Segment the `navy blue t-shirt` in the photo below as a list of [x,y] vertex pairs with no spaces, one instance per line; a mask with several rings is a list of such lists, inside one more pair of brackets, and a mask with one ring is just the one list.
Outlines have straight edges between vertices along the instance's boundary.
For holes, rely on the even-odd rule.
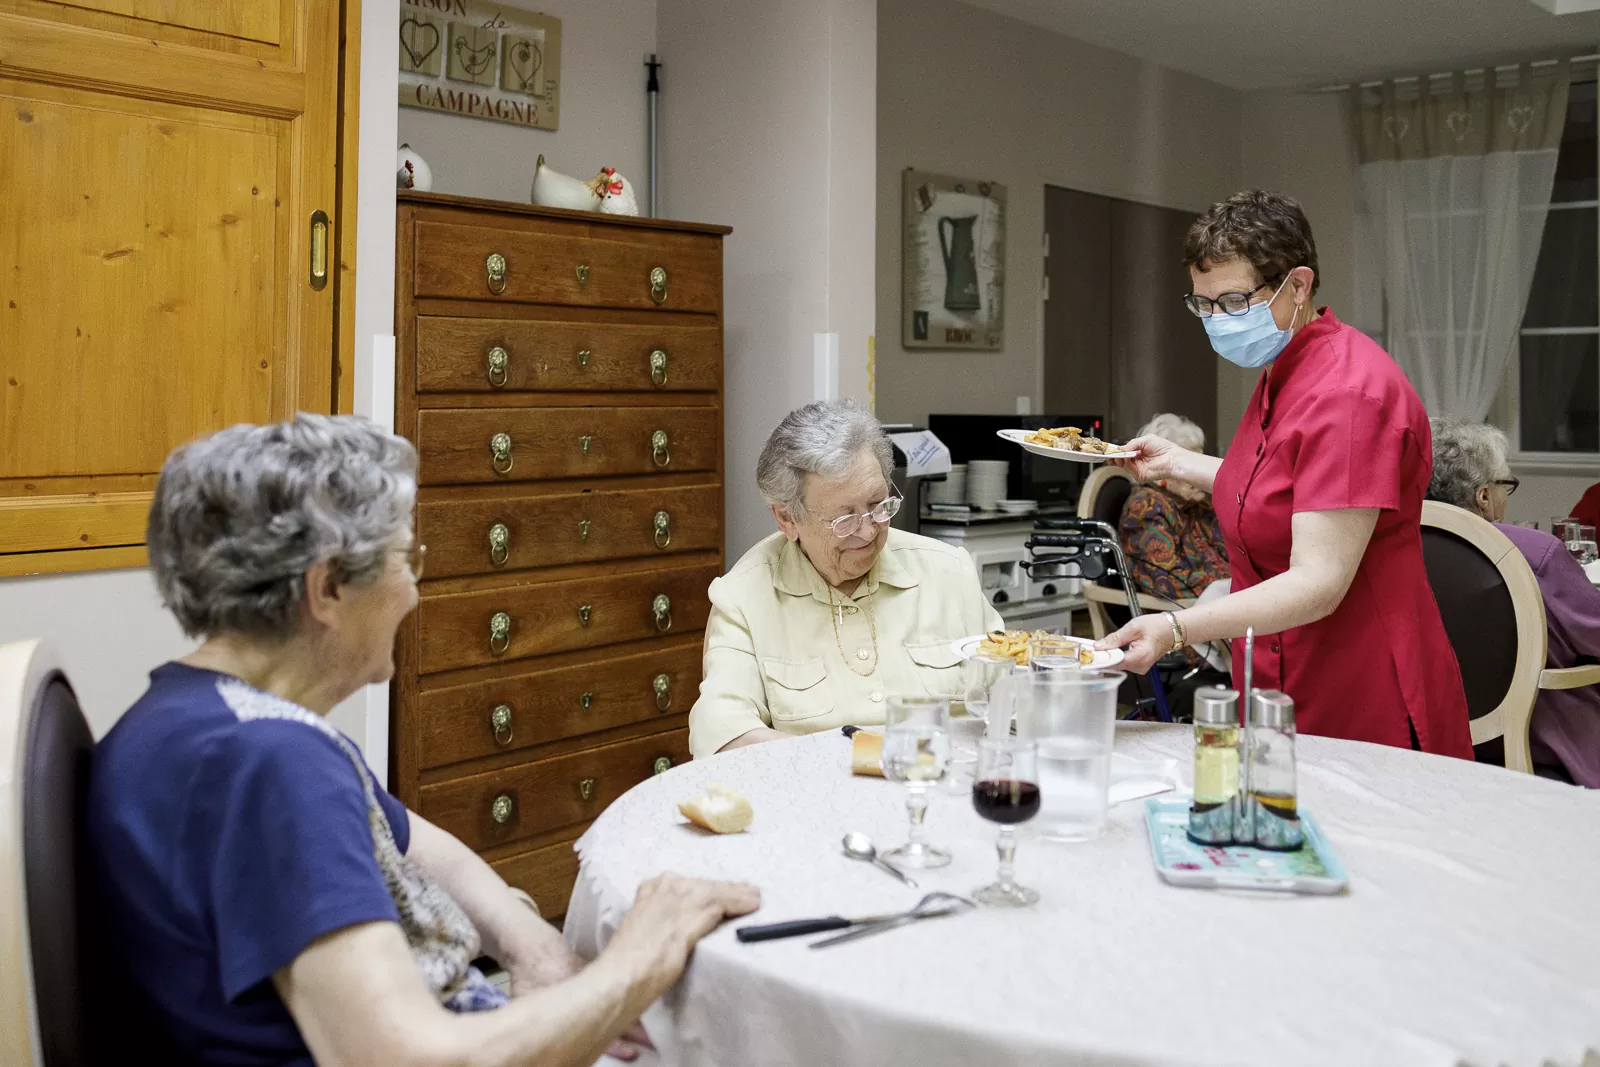
[[[253,716],[240,696],[271,699],[227,676],[170,662],[151,673],[151,687],[96,747],[90,779],[87,827],[111,947],[179,1053],[206,1063],[310,1066],[312,1058],[270,979],[320,936],[357,923],[399,919],[377,864],[362,780],[338,742],[310,723]],[[404,806],[381,789],[377,792],[402,852],[410,841]]]

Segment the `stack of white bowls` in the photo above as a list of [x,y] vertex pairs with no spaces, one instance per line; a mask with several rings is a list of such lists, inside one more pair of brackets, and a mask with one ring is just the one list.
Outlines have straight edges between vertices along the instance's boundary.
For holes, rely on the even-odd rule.
[[966,486],[966,499],[969,504],[982,510],[995,510],[999,501],[1007,497],[1007,486],[1009,462],[1000,460],[973,460],[968,463]]
[[960,505],[966,503],[967,464],[953,464],[949,473],[941,480],[929,479],[927,499],[930,505],[937,504]]

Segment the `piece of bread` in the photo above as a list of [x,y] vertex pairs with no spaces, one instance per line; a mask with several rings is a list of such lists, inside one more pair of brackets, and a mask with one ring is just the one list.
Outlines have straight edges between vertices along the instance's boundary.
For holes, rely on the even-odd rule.
[[883,777],[882,760],[883,738],[881,734],[869,732],[865,730],[857,730],[852,735],[851,770],[853,774]]
[[708,783],[702,793],[678,804],[678,810],[694,824],[712,832],[721,834],[736,833],[746,830],[753,820],[753,809],[748,799],[738,792],[722,785]]

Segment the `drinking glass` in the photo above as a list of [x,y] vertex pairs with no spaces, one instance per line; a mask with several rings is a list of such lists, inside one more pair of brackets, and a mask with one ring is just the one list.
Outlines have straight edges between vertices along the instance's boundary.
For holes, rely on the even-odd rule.
[[1564,542],[1576,540],[1576,531],[1574,528],[1572,536],[1568,536],[1568,527],[1576,528],[1579,524],[1578,519],[1571,517],[1551,518],[1551,533],[1558,539]]
[[1030,668],[1036,672],[1066,669],[1075,670],[1082,668],[1078,656],[1081,643],[1063,635],[1053,634],[1039,634],[1029,641]]
[[979,903],[999,907],[1020,907],[1038,902],[1039,892],[1015,883],[1013,863],[1016,845],[1014,826],[1032,819],[1041,807],[1035,742],[1006,737],[985,739],[979,744],[977,773],[972,792],[974,808],[981,817],[1001,826],[997,837],[998,873],[996,881],[974,891],[973,896]]
[[1596,527],[1589,525],[1578,525],[1576,528],[1578,532],[1574,554],[1581,564],[1586,565],[1596,562],[1600,557],[1600,546],[1596,540]]
[[1025,701],[1017,708],[1018,738],[1036,741],[1042,808],[1033,831],[1044,837],[1068,842],[1094,839],[1103,831],[1107,818],[1110,760],[1115,729],[1117,690],[1127,675],[1114,671],[1073,671],[1057,670],[1033,674]]
[[905,784],[910,825],[907,843],[884,854],[885,858],[899,866],[920,869],[942,867],[952,862],[950,852],[926,842],[924,832],[928,790],[943,777],[949,757],[949,699],[940,697],[918,696],[890,696],[887,702],[882,762],[885,778]]
[[984,654],[977,654],[964,661],[962,666],[963,676],[964,702],[967,714],[987,724],[993,693],[997,685],[1017,665],[1011,656]]
[[977,755],[977,741],[986,728],[994,691],[1005,677],[1016,665],[1011,656],[980,653],[962,661],[962,702],[968,717],[952,720],[950,728],[950,765],[939,791],[954,795],[964,795],[970,792]]
[[1540,527],[1538,521],[1515,521],[1510,525],[1538,531]]

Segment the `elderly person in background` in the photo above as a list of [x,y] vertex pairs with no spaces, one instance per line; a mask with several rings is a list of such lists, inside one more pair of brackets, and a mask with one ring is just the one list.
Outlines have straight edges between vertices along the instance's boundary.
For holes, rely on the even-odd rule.
[[690,746],[696,758],[730,748],[852,724],[882,724],[886,697],[903,694],[959,695],[961,688],[960,659],[951,645],[959,639],[1003,626],[982,592],[975,564],[964,550],[888,527],[901,502],[891,482],[891,445],[876,418],[851,401],[814,403],[790,413],[773,432],[759,457],[756,482],[780,529],[749,550],[728,574],[711,583],[701,694],[690,713]]
[[[1119,535],[1138,589],[1170,601],[1198,599],[1213,583],[1229,579],[1228,561],[1220,526],[1208,493],[1180,481],[1163,478],[1140,483],[1130,494],[1121,514]],[[1174,414],[1165,413],[1154,416],[1139,432],[1137,437],[1158,436],[1194,453],[1204,452],[1205,432],[1192,421]]]
[[[1489,521],[1514,544],[1531,566],[1543,596],[1548,628],[1547,667],[1571,667],[1600,658],[1600,594],[1560,540],[1548,533],[1503,523],[1508,499],[1519,483],[1508,466],[1508,441],[1498,428],[1449,418],[1432,418],[1433,468],[1428,497],[1471,511]],[[1530,726],[1531,751],[1536,764],[1561,767],[1574,783],[1600,789],[1600,694],[1593,686],[1576,690],[1540,690]]]
[[[150,563],[161,597],[187,633],[204,640],[196,652],[153,670],[149,689],[98,745],[91,770],[86,823],[93,874],[107,938],[143,1015],[183,1062],[350,1065],[591,1064],[680,973],[695,942],[727,916],[754,910],[759,898],[750,887],[665,876],[645,883],[617,935],[595,963],[584,965],[536,911],[472,851],[383,792],[354,745],[325,720],[330,709],[363,686],[390,678],[395,629],[417,604],[422,554],[410,531],[417,457],[409,444],[362,419],[305,415],[277,425],[233,427],[179,449],[165,462],[147,526]],[[511,974],[510,1000],[470,965],[482,949]]]

